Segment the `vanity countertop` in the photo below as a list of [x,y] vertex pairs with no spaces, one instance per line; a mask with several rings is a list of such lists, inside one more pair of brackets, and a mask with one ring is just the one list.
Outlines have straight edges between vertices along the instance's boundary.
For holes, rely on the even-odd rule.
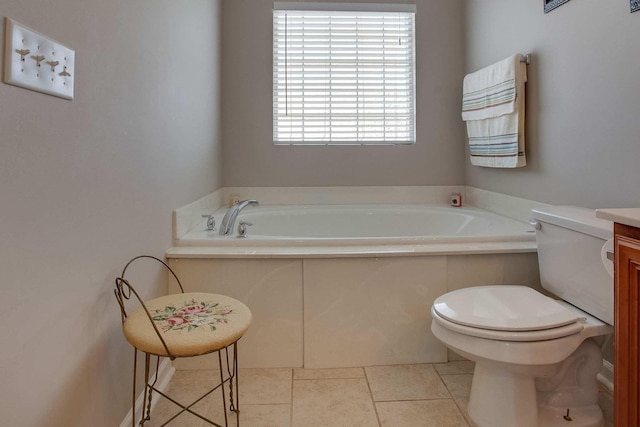
[[626,225],[640,228],[640,208],[619,208],[615,209],[596,209],[596,217],[612,221],[618,223]]

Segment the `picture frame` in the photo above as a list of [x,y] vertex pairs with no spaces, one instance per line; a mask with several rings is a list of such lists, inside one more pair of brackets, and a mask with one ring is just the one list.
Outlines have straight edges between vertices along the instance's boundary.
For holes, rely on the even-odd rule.
[[[560,6],[569,1],[570,0],[543,0],[544,4],[544,13],[547,13]],[[629,0],[633,3],[634,0]],[[638,0],[636,0],[637,3]]]
[[640,0],[630,0],[630,13],[633,13],[639,10],[640,10]]

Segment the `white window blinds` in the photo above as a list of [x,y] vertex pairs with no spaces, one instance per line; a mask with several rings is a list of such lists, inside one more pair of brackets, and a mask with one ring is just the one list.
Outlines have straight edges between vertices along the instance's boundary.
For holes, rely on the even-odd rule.
[[[292,10],[276,2],[274,6],[273,31],[273,136],[275,144],[406,144],[415,142],[415,110],[414,11],[354,11]],[[345,4],[335,3],[319,3],[325,7],[337,6],[343,8]],[[285,3],[284,5],[306,5],[310,3]],[[370,5],[380,10],[380,4]]]

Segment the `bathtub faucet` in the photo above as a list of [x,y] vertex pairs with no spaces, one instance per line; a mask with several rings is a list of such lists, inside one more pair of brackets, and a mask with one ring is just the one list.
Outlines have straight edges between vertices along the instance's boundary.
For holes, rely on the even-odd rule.
[[219,235],[229,235],[232,233],[236,219],[241,210],[248,206],[259,206],[258,201],[254,200],[244,200],[230,207],[227,211],[222,221],[220,228]]

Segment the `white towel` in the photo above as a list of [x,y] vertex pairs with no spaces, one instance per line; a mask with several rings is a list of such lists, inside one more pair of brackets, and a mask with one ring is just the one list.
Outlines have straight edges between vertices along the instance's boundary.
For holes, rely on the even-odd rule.
[[469,148],[471,164],[478,166],[502,168],[512,168],[526,166],[524,127],[524,110],[514,113],[505,115],[495,118],[481,120],[467,121],[467,130],[469,138]]
[[[466,107],[483,104],[487,107],[475,110],[468,108],[467,117],[483,117],[479,119],[466,119],[471,163],[477,166],[505,168],[521,167],[526,165],[525,146],[525,100],[526,64],[519,62],[520,55],[516,55],[496,64],[497,69],[504,71],[506,68],[513,68],[515,77],[510,83],[502,86],[514,85],[513,90],[507,90],[500,93],[494,90],[496,85],[491,86],[491,91],[486,91],[485,94],[494,93],[482,99],[467,97]],[[465,77],[465,84],[477,83],[481,79],[488,83],[487,76],[494,76],[498,73],[490,71],[491,66]],[[507,67],[507,62],[513,66]],[[479,75],[485,76],[479,79]]]
[[520,62],[521,55],[517,54],[466,76],[463,82],[463,101],[462,116],[463,120],[481,120],[515,112],[518,85],[526,80],[526,64]]

